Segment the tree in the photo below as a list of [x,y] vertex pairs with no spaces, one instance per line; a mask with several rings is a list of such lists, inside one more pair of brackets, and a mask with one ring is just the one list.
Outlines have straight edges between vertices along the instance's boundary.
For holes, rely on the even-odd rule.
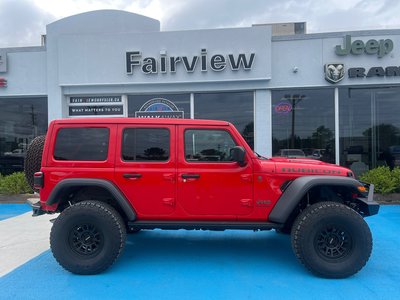
[[379,137],[379,142],[378,140],[379,148],[382,149],[386,149],[391,146],[396,145],[398,145],[400,141],[400,132],[399,128],[391,124],[388,124],[382,123],[380,124],[369,128],[363,132],[363,135],[371,139],[373,131],[375,136]]
[[313,132],[312,136],[313,144],[315,148],[321,149],[325,149],[327,144],[330,142],[333,137],[333,133],[331,129],[324,127],[326,126],[320,126]]

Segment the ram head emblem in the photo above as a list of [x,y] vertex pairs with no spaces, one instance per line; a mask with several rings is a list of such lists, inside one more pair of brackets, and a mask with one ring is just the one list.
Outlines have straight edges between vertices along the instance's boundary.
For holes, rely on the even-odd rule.
[[340,81],[344,78],[344,72],[345,72],[344,68],[344,64],[338,63],[332,63],[330,64],[326,64],[324,68],[325,72],[325,78],[328,82],[332,83],[336,83]]

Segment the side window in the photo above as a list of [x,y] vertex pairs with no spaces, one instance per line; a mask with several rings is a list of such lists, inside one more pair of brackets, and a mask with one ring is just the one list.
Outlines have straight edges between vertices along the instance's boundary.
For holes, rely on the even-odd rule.
[[61,128],[58,132],[55,145],[54,154],[54,159],[65,161],[102,161],[106,160],[108,155],[109,135],[109,128]]
[[232,161],[230,153],[231,149],[236,146],[236,145],[230,134],[226,131],[222,130],[185,130],[185,157],[187,161],[192,162],[227,162]]
[[168,129],[158,128],[126,128],[123,132],[122,157],[123,161],[168,161],[170,156],[170,134]]

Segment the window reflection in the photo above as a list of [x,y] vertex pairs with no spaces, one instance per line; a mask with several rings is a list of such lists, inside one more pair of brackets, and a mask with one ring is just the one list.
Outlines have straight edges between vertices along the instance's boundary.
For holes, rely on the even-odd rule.
[[356,175],[360,175],[366,171],[375,167],[385,165],[391,167],[400,166],[400,121],[398,117],[400,113],[400,106],[398,105],[400,96],[400,88],[390,87],[388,88],[360,89],[348,88],[343,88],[339,90],[340,104],[340,156],[341,164],[352,169]]
[[273,147],[273,155],[277,156],[292,157],[306,157],[333,163],[335,162],[334,118],[334,93],[332,89],[293,89],[293,90],[272,91],[272,113]]
[[194,106],[194,113],[195,119],[207,119],[222,120],[230,122],[235,125],[235,126],[252,149],[254,149],[254,95],[253,91],[248,91],[244,92],[231,92],[209,93],[196,93],[194,96],[195,101]]
[[0,172],[4,175],[23,170],[24,160],[26,153],[27,147],[34,137],[44,135],[47,130],[47,98],[43,97],[36,98],[6,98],[0,99]]

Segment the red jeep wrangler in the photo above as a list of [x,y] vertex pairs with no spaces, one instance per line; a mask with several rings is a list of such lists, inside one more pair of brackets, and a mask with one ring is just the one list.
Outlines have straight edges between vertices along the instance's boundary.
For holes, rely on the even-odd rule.
[[253,152],[232,124],[222,121],[175,119],[91,118],[51,121],[46,137],[35,138],[28,150],[26,162],[27,178],[40,193],[40,201],[31,203],[34,217],[46,213],[61,213],[54,221],[50,238],[51,249],[55,258],[65,269],[78,274],[95,274],[103,271],[113,264],[124,248],[126,232],[135,232],[144,229],[188,229],[221,230],[230,229],[275,230],[290,234],[294,253],[303,264],[316,275],[331,278],[342,278],[357,273],[366,263],[372,251],[371,233],[363,217],[377,214],[379,207],[373,200],[373,186],[358,182],[349,169],[311,159],[265,158]]

